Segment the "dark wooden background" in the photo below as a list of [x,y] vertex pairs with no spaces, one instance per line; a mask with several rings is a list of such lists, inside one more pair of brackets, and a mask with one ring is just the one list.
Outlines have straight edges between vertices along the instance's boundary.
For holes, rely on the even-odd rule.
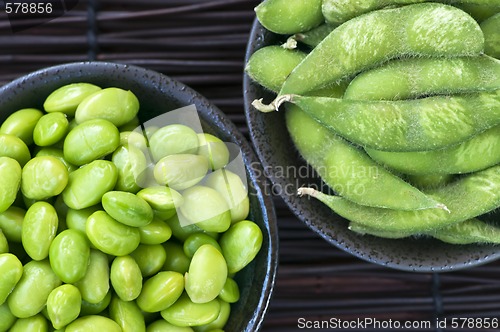
[[[243,109],[242,85],[245,49],[254,14],[253,9],[257,4],[257,0],[90,0],[81,2],[61,17],[45,23],[33,18],[16,23],[16,31],[12,32],[11,25],[2,9],[0,13],[0,86],[21,75],[43,67],[69,62],[89,60],[110,61],[138,65],[164,73],[190,86],[204,95],[224,111],[248,138],[248,131]],[[404,329],[415,331],[478,331],[478,324],[450,329],[452,318],[477,318],[500,319],[500,261],[471,269],[441,274],[404,272],[374,265],[351,256],[326,243],[294,217],[279,198],[274,197],[279,224],[280,250],[280,262],[275,290],[263,328],[264,332],[299,331],[301,320],[354,320],[375,319],[386,324],[390,322],[431,322],[447,319],[449,329]],[[350,331],[381,331],[368,325],[365,329],[350,329]],[[315,329],[322,332],[329,329]]]

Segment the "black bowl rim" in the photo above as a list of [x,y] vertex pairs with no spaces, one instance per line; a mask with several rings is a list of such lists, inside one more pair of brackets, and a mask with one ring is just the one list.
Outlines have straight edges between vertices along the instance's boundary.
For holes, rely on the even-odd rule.
[[[425,273],[434,273],[449,272],[479,266],[500,259],[500,250],[496,250],[494,253],[460,262],[443,265],[441,264],[415,265],[410,262],[396,262],[376,259],[348,247],[324,231],[320,226],[320,221],[311,220],[299,209],[295,206],[288,195],[281,194],[280,196],[291,211],[296,217],[314,232],[327,242],[336,247],[350,254],[367,262],[394,269],[403,271]],[[264,168],[273,167],[266,159],[265,154],[261,144],[256,137],[258,135],[258,130],[254,124],[251,113],[255,111],[251,105],[252,101],[248,93],[253,85],[257,84],[244,72],[243,85],[245,116],[249,130],[252,145]],[[265,38],[263,34],[273,35],[277,36],[271,32],[266,30],[260,23],[256,17],[254,19],[247,44],[245,55],[245,65],[255,50],[254,42],[256,38]],[[273,185],[280,185],[280,180],[272,174],[267,175]]]
[[157,90],[161,91],[161,85],[166,82],[175,84],[177,92],[183,100],[191,100],[196,106],[201,119],[208,123],[213,122],[215,126],[241,148],[242,154],[247,170],[247,174],[252,180],[253,188],[256,192],[266,228],[265,233],[269,241],[269,248],[267,255],[266,277],[262,286],[262,291],[254,313],[245,328],[244,332],[253,332],[261,330],[265,316],[269,307],[276,281],[276,276],[279,263],[279,242],[277,220],[274,204],[272,197],[265,195],[263,189],[265,184],[268,179],[263,176],[263,171],[254,167],[260,167],[261,165],[251,145],[231,120],[215,105],[202,95],[190,87],[164,74],[143,67],[113,62],[99,61],[83,61],[59,64],[42,68],[19,77],[0,87],[0,95],[9,92],[15,93],[17,87],[30,82],[40,76],[57,75],[62,71],[82,72],[82,70],[90,70],[95,71],[113,68],[117,70],[133,70],[151,78],[152,84]]

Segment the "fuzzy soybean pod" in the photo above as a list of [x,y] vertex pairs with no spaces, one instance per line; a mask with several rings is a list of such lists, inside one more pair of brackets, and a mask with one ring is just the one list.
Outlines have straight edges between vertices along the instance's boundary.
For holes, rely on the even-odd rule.
[[306,31],[321,24],[324,20],[321,10],[321,0],[310,0],[306,1],[298,0],[265,0],[255,8],[256,15],[260,23],[267,29],[275,33],[282,34],[293,34],[299,32]]
[[421,151],[438,149],[460,143],[500,123],[500,89],[490,92],[483,92],[450,96],[436,96],[412,100],[390,101],[371,101],[291,95],[284,96],[280,102],[287,101],[297,105],[308,114],[324,125],[350,141],[365,147],[388,151]]
[[482,22],[480,26],[484,34],[485,40],[485,53],[500,60],[500,13],[498,13]]
[[89,244],[87,239],[83,234],[76,230],[70,229],[66,229],[57,235],[51,243],[49,253],[49,258],[50,264],[53,270],[64,283],[73,283],[81,279],[85,276],[89,262],[90,250]]
[[335,24],[325,23],[308,31],[295,34],[293,37],[295,40],[300,42],[313,48],[315,47],[325,38],[336,28],[339,26]]
[[0,157],[0,189],[1,187],[0,196],[0,213],[5,211],[13,204],[16,199],[21,184],[21,180],[22,170],[20,164],[16,160],[9,157]]
[[426,195],[376,163],[362,150],[353,145],[326,128],[292,104],[286,111],[286,125],[294,144],[302,156],[318,173],[326,184],[332,188],[340,195],[359,204],[405,210],[414,210],[439,207],[439,203]]
[[[355,17],[371,11],[374,11],[385,7],[406,5],[426,2],[426,0],[366,0],[362,1],[346,0],[324,0],[322,4],[322,12],[327,22],[338,24],[345,22]],[[442,0],[435,2],[440,2],[454,4],[470,4],[491,5],[498,4],[498,0]]]
[[417,98],[424,96],[442,94],[448,95],[461,93],[496,90],[500,88],[500,60],[484,55],[474,57],[440,58],[410,58],[391,61],[379,67],[364,72],[355,77],[350,83],[345,92],[344,98],[348,99],[377,100],[397,100]]
[[456,174],[467,173],[481,170],[500,163],[500,126],[495,126],[458,145],[443,149],[427,151],[403,152],[395,152],[381,151],[367,148],[365,149],[369,156],[377,162],[394,170],[407,174],[417,175],[432,174]]
[[290,74],[281,89],[279,95],[292,93],[299,94],[314,90],[380,64],[393,58],[403,56],[421,56],[428,57],[441,56],[446,57],[479,55],[484,49],[484,36],[477,22],[464,12],[454,7],[435,3],[423,3],[392,9],[379,10],[357,17],[343,24],[333,31],[317,46],[308,55]]
[[500,164],[487,169],[472,173],[457,180],[446,186],[427,190],[426,194],[446,205],[447,209],[431,209],[411,211],[404,211],[363,206],[352,202],[338,196],[331,196],[310,188],[302,188],[298,190],[299,195],[306,194],[316,198],[327,205],[335,212],[346,219],[377,230],[386,231],[424,233],[436,228],[443,227],[479,216],[500,207]]
[[22,224],[22,244],[27,254],[34,260],[42,260],[48,257],[51,244],[56,236],[59,222],[56,210],[51,204],[41,201],[40,201],[33,204],[27,211]]
[[307,54],[299,50],[294,50],[286,49],[281,46],[271,45],[262,48],[253,53],[250,57],[245,67],[245,71],[249,76],[250,78],[266,88],[274,92],[278,92],[286,78],[292,71],[307,55]]
[[32,261],[25,264],[23,274],[17,285],[7,299],[7,302],[12,313],[19,318],[25,318],[33,316],[41,312],[45,305],[50,292],[57,287],[61,285],[62,282],[52,270],[48,260]]
[[0,256],[0,305],[2,305],[6,300],[8,296],[12,291],[20,280],[23,273],[23,265],[16,256],[10,253],[2,253]]

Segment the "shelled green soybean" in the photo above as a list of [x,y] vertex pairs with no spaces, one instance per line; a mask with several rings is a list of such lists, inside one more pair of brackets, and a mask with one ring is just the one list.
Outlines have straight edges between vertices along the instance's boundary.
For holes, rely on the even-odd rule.
[[246,219],[250,209],[247,188],[240,176],[225,169],[231,157],[227,145],[214,135],[196,132],[188,126],[174,123],[158,128],[146,128],[147,136],[141,131],[129,131],[138,125],[139,102],[133,92],[117,88],[103,88],[87,83],[76,83],[63,86],[47,96],[42,110],[31,108],[19,110],[11,114],[0,127],[0,323],[0,331],[25,331],[28,325],[45,331],[50,327],[56,330],[153,331],[180,329],[187,331],[203,331],[223,329],[230,315],[231,305],[239,300],[239,288],[234,277],[253,260],[262,247],[263,233],[255,222]]
[[[500,242],[495,226],[475,218],[500,207],[500,155],[498,126],[500,122],[500,60],[494,57],[498,42],[496,25],[500,6],[499,1],[368,1],[362,5],[357,1],[324,0],[321,5],[324,18],[309,29],[280,30],[280,7],[314,14],[318,5],[313,3],[307,8],[277,0],[266,0],[256,8],[257,16],[264,28],[282,34],[285,44],[264,46],[250,57],[245,69],[251,79],[277,95],[269,105],[259,98],[252,103],[258,111],[267,113],[285,107],[286,125],[297,150],[336,194],[332,197],[309,188],[297,188],[300,195],[312,195],[352,223],[350,229],[359,233],[391,238],[419,235],[432,236],[448,243]],[[297,41],[297,49],[290,49],[290,37]]]

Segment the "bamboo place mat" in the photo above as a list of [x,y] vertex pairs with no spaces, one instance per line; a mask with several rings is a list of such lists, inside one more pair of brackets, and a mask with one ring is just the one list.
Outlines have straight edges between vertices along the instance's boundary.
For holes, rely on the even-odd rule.
[[[63,16],[42,25],[34,17],[13,33],[5,14],[0,14],[0,84],[4,84],[21,75],[43,67],[69,62],[89,60],[101,60],[137,65],[161,72],[190,86],[204,95],[222,110],[248,138],[248,131],[243,110],[242,85],[245,47],[254,17],[253,9],[259,2],[254,0],[101,0],[81,1]],[[275,201],[279,224],[280,250],[280,262],[274,293],[262,330],[266,332],[299,331],[315,321],[326,320],[332,323],[331,329],[314,329],[318,331],[332,331],[342,321],[359,322],[358,328],[348,331],[389,331],[390,322],[411,323],[415,326],[446,319],[448,329],[405,329],[415,331],[475,331],[479,325],[470,322],[475,318],[500,319],[500,261],[465,270],[440,274],[403,272],[371,264],[354,257],[328,244],[293,216],[277,196]],[[361,325],[365,322],[378,322],[379,325]],[[453,320],[459,326],[451,329]]]

